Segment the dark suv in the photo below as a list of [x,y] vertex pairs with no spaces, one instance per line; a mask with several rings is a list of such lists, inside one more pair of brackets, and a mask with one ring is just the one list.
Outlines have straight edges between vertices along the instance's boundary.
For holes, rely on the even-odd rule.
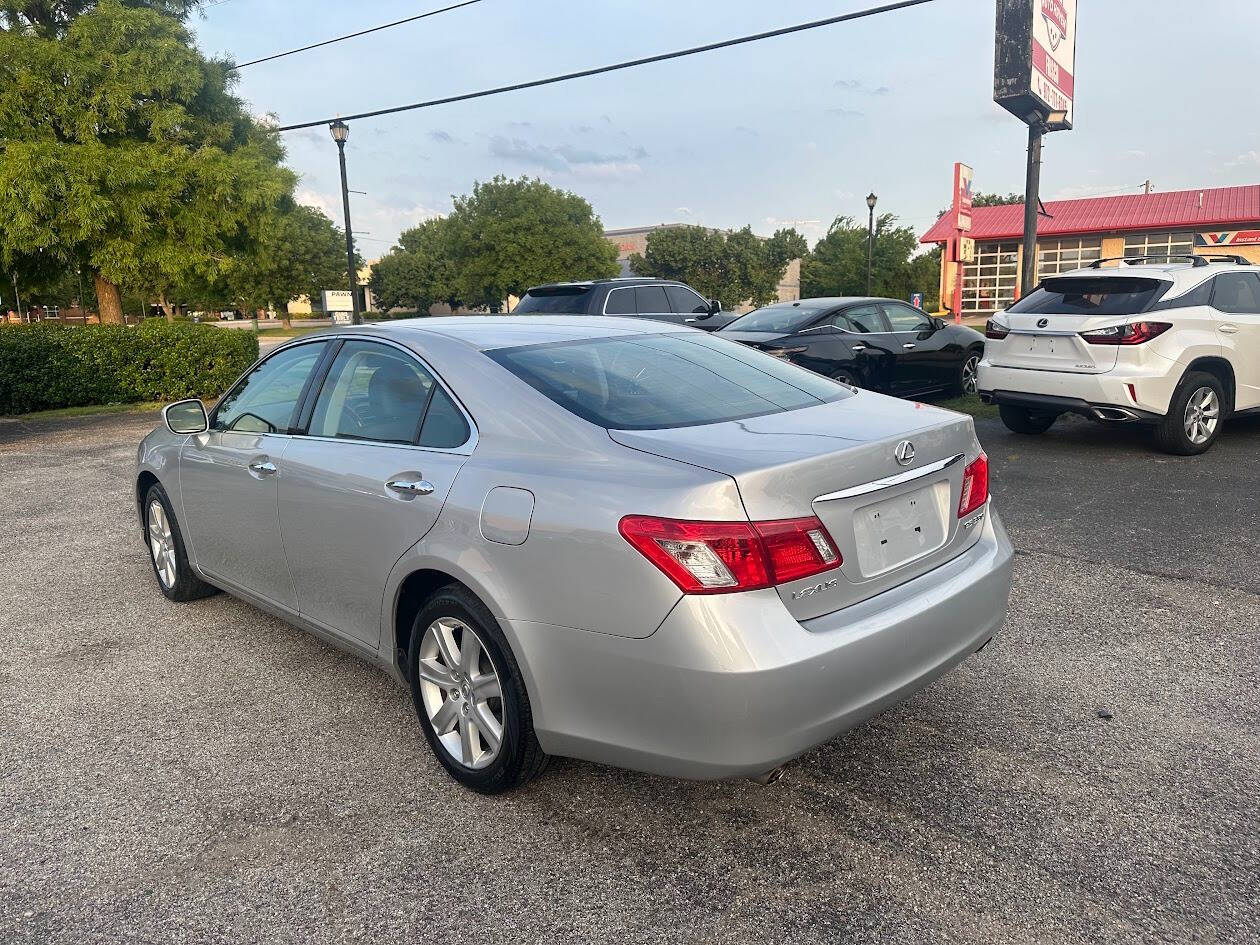
[[601,315],[640,317],[687,325],[711,331],[728,324],[736,318],[737,314],[722,311],[719,301],[705,299],[694,290],[680,282],[643,278],[620,278],[579,282],[551,283],[530,288],[512,311],[513,315],[542,314]]

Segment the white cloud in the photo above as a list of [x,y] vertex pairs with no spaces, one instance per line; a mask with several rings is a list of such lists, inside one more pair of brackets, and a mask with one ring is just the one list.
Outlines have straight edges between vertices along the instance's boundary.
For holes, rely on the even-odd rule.
[[333,217],[336,204],[332,198],[310,189],[298,190],[295,196],[296,201],[300,204],[318,209],[328,216]]
[[1260,165],[1260,151],[1252,150],[1239,155],[1235,158],[1226,162],[1226,167],[1236,167]]

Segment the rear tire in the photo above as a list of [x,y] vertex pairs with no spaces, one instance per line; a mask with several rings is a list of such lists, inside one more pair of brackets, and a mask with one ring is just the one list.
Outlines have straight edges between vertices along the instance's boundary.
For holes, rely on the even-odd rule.
[[854,388],[860,388],[858,382],[850,372],[841,370],[836,372],[832,375],[832,379],[836,381]]
[[1155,428],[1156,443],[1162,451],[1176,455],[1196,455],[1206,452],[1215,442],[1220,433],[1226,411],[1226,400],[1223,388],[1218,378],[1205,372],[1193,372],[1183,378],[1172,398],[1168,412]]
[[519,666],[495,618],[476,596],[460,585],[452,584],[438,590],[421,609],[413,623],[407,666],[413,701],[421,727],[437,759],[456,781],[476,792],[491,795],[511,791],[539,775],[549,762],[534,733],[531,708]]
[[983,354],[983,348],[976,347],[966,351],[965,356],[959,367],[958,377],[953,386],[953,393],[959,396],[964,396],[977,393],[978,387],[978,366]]
[[1026,408],[1013,405],[1001,404],[999,408],[1000,417],[1004,425],[1013,432],[1028,435],[1037,435],[1046,432],[1058,418],[1058,414],[1050,413],[1039,413]]

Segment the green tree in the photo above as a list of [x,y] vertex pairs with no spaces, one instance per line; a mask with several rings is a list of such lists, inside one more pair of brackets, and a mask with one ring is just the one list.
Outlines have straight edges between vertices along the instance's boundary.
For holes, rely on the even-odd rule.
[[[122,321],[119,285],[164,301],[173,286],[219,279],[234,257],[252,252],[257,242],[254,223],[277,209],[292,190],[296,178],[282,167],[283,152],[276,134],[252,118],[230,90],[234,78],[226,63],[201,56],[179,17],[191,4],[170,2],[124,4],[118,0],[97,3],[10,3],[2,9],[8,28],[0,31],[0,213],[0,263],[12,267],[21,256],[39,252],[69,268],[83,267],[91,273],[103,321]],[[64,11],[86,10],[74,17]]]
[[725,300],[728,305],[737,305],[747,301],[759,307],[776,299],[776,290],[789,262],[806,254],[807,242],[795,229],[781,229],[768,239],[756,236],[748,226],[728,234],[698,226],[660,228],[649,233],[644,254],[633,254],[630,259],[631,269],[639,275],[683,281],[708,297]]
[[[883,297],[907,299],[912,291],[923,291],[926,308],[935,308],[938,303],[939,285],[939,250],[934,258],[931,252],[915,256],[920,244],[912,227],[897,227],[894,214],[884,214],[877,218],[872,268],[872,294]],[[868,225],[847,216],[839,216],[833,223],[828,232],[802,264],[802,295],[806,297],[866,295]]]
[[398,245],[374,264],[369,282],[374,298],[383,310],[401,308],[424,313],[434,304],[447,303],[453,308],[461,304],[455,288],[455,271],[449,218],[434,218],[402,233]]
[[443,228],[453,275],[452,294],[468,305],[498,306],[508,295],[520,295],[531,286],[548,281],[610,277],[618,272],[616,248],[604,238],[601,222],[586,199],[535,179],[496,177],[488,182],[475,184],[472,194],[454,198],[454,209]]
[[[0,0],[0,30],[34,33],[47,38],[55,38],[62,35],[74,19],[96,7],[98,0]],[[183,20],[192,10],[202,5],[203,0],[120,0],[125,7],[146,8]]]
[[232,259],[223,279],[227,287],[225,295],[244,310],[266,307],[280,308],[285,326],[289,326],[287,303],[302,296],[317,298],[323,289],[338,288],[347,284],[347,267],[344,232],[318,209],[301,205],[293,205],[271,214],[259,221],[256,247],[249,253]]

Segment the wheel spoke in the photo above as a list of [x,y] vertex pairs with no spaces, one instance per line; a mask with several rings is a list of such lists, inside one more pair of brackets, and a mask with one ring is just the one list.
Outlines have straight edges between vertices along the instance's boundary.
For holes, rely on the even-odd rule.
[[502,734],[502,728],[487,706],[483,704],[473,706],[473,720],[485,743],[490,753],[496,752],[501,742]]
[[464,675],[471,678],[477,671],[479,665],[481,648],[479,640],[470,632],[466,631],[463,638],[460,654],[460,661],[459,668]]
[[453,700],[446,700],[432,716],[431,721],[435,732],[440,736],[451,732],[460,720],[459,712]]
[[454,681],[450,672],[434,659],[420,659],[417,664],[417,671],[421,680],[432,683],[444,689],[448,690],[454,687]]
[[433,628],[437,644],[443,660],[449,670],[453,671],[460,666],[460,649],[455,643],[452,625],[446,621],[438,621]]
[[473,701],[481,703],[492,698],[501,698],[501,688],[497,675],[493,672],[475,678],[471,681]]
[[472,723],[467,717],[459,717],[459,730],[462,756],[461,761],[466,765],[471,766],[475,763],[474,750],[474,735]]

